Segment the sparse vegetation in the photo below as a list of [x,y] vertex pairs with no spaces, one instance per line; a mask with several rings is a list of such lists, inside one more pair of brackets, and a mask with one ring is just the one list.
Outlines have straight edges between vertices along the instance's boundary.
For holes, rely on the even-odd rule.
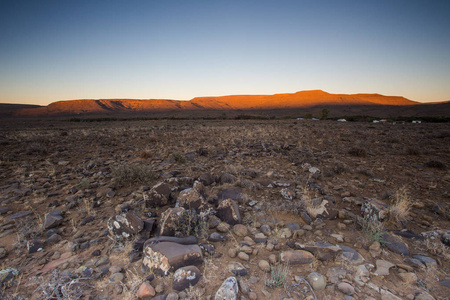
[[407,220],[413,203],[409,195],[406,187],[402,187],[396,191],[393,201],[389,208],[388,213],[388,217],[390,222],[402,222]]
[[363,218],[359,216],[357,216],[356,220],[356,224],[358,224],[361,228],[362,234],[363,232],[363,237],[364,241],[368,244],[374,242],[378,242],[383,245],[387,242],[383,240],[383,236],[386,232],[386,230],[382,222],[371,220],[367,218]]
[[270,278],[266,278],[265,283],[266,286],[273,288],[284,286],[286,282],[287,277],[289,274],[289,265],[287,264],[283,264],[279,263],[271,267],[271,269]]
[[425,163],[425,166],[429,168],[433,168],[437,169],[444,170],[446,169],[446,165],[442,162],[438,160],[429,160],[429,161]]
[[357,147],[352,147],[348,152],[351,156],[360,157],[366,157],[367,155],[367,153],[365,149]]
[[113,171],[113,176],[117,185],[122,186],[127,186],[148,183],[152,181],[157,178],[156,174],[150,167],[146,166],[141,166],[135,165],[126,164],[116,167]]

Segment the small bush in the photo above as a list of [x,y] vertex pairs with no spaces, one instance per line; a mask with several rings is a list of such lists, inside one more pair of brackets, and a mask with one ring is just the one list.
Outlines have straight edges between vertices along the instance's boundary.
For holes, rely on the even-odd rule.
[[431,160],[426,163],[425,164],[426,167],[438,169],[443,170],[447,169],[446,168],[445,164],[443,162],[436,160]]
[[208,211],[197,213],[193,208],[188,210],[184,210],[180,219],[178,225],[176,229],[176,235],[181,237],[188,236],[195,236],[199,238],[203,238],[207,234],[208,230],[208,216],[213,212]]
[[348,152],[351,156],[360,157],[365,157],[367,154],[366,150],[362,148],[356,147],[352,147]]
[[117,185],[122,186],[128,186],[136,184],[143,184],[148,182],[157,178],[157,176],[150,167],[145,166],[129,165],[122,165],[112,170],[113,176]]
[[409,215],[410,210],[412,206],[412,202],[405,187],[404,187],[396,191],[392,205],[389,207],[388,216],[388,217],[391,222],[406,221]]
[[281,286],[282,286],[286,283],[286,279],[288,275],[289,271],[289,267],[286,263],[286,265],[280,264],[278,264],[274,266],[271,266],[271,272],[270,279],[266,279],[265,284],[266,286],[274,288]]
[[180,163],[184,163],[186,162],[186,158],[183,154],[179,153],[173,153],[172,156],[175,161],[175,162]]
[[383,245],[384,244],[386,244],[386,240],[385,242],[382,237],[386,232],[384,226],[381,222],[368,219],[369,218],[364,218],[357,216],[356,221],[356,223],[360,226],[364,236],[364,239],[369,243],[378,242]]
[[420,155],[420,150],[419,150],[416,148],[414,148],[410,147],[406,149],[406,154],[409,155],[413,155],[415,156]]

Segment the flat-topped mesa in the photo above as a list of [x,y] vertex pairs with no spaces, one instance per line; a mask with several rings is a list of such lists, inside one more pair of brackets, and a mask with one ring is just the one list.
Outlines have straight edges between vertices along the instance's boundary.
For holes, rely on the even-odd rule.
[[293,93],[266,95],[238,95],[203,97],[196,97],[189,101],[158,99],[139,100],[135,99],[92,99],[59,101],[52,103],[47,106],[41,107],[19,109],[13,113],[20,116],[45,115],[67,115],[90,114],[117,113],[158,112],[204,110],[257,110],[303,108],[328,105],[331,106],[356,105],[360,106],[373,105],[393,105],[398,106],[419,104],[418,102],[412,101],[400,96],[386,96],[378,94],[332,94],[319,90],[312,90]]

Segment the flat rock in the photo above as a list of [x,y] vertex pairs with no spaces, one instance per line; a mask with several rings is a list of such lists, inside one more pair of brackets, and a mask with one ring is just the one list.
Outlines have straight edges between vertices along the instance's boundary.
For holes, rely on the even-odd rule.
[[340,282],[337,286],[339,290],[340,291],[345,294],[348,295],[353,295],[355,292],[355,290],[353,286],[348,283],[344,282]]
[[350,247],[342,245],[338,246],[338,247],[342,249],[342,253],[337,257],[341,260],[345,260],[354,265],[358,265],[362,264],[365,260],[357,251]]
[[216,293],[215,298],[215,300],[235,300],[237,299],[238,291],[239,293],[238,283],[235,277],[231,276],[226,279],[222,284],[219,289]]
[[147,270],[148,269],[159,275],[167,275],[171,271],[175,270],[181,267],[192,265],[196,266],[203,263],[203,257],[201,249],[198,245],[186,245],[170,242],[159,242],[161,243],[154,244],[148,243],[144,244],[144,253],[143,264]]
[[376,266],[377,268],[375,273],[377,274],[375,275],[385,276],[389,275],[389,269],[395,266],[396,265],[392,263],[384,260],[376,260]]
[[305,250],[310,252],[313,253],[316,258],[322,261],[325,261],[335,257],[335,256],[343,251],[343,249],[337,246],[335,246],[329,243],[323,242],[315,242],[317,243],[303,245],[299,243],[295,243],[295,248],[299,250]]
[[8,217],[5,218],[7,219],[16,219],[24,217],[32,214],[32,211],[23,211],[16,213],[8,216]]
[[341,280],[339,279],[345,278],[345,277],[347,273],[346,269],[343,267],[338,266],[336,267],[331,267],[327,270],[327,274],[326,275],[329,281],[334,284],[338,283]]
[[391,251],[398,254],[405,255],[410,255],[410,253],[408,249],[408,246],[398,237],[394,235],[389,233],[385,233],[382,237],[385,242],[386,242],[385,246]]
[[54,228],[58,226],[63,223],[63,218],[60,214],[52,212],[51,212],[47,214],[46,215],[43,224],[44,229],[49,229]]

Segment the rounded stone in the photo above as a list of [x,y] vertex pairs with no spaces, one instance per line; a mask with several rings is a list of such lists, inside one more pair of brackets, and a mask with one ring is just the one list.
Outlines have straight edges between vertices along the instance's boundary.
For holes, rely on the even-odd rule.
[[355,290],[353,286],[345,282],[340,282],[337,287],[338,287],[339,291],[347,295],[353,295],[355,292]]
[[238,258],[244,261],[249,261],[249,255],[244,252],[239,252],[238,254]]
[[177,270],[174,274],[173,282],[172,286],[174,290],[180,291],[185,289],[198,283],[199,279],[200,281],[201,274],[200,270],[197,267],[193,266],[186,266],[188,267],[184,267],[177,269]]
[[232,258],[235,258],[237,255],[237,249],[235,248],[230,248],[228,251],[228,256]]
[[143,282],[139,288],[137,292],[137,297],[140,299],[149,299],[150,297],[154,297],[156,294],[155,290],[151,285],[149,282]]
[[242,237],[246,236],[248,234],[248,230],[246,226],[241,224],[237,224],[233,226],[233,231],[237,236]]
[[270,272],[271,269],[270,266],[269,262],[265,260],[260,260],[258,263],[259,268],[263,271],[266,272]]
[[307,279],[310,284],[313,288],[316,291],[325,289],[326,285],[326,279],[323,275],[316,272],[311,272],[307,277]]

